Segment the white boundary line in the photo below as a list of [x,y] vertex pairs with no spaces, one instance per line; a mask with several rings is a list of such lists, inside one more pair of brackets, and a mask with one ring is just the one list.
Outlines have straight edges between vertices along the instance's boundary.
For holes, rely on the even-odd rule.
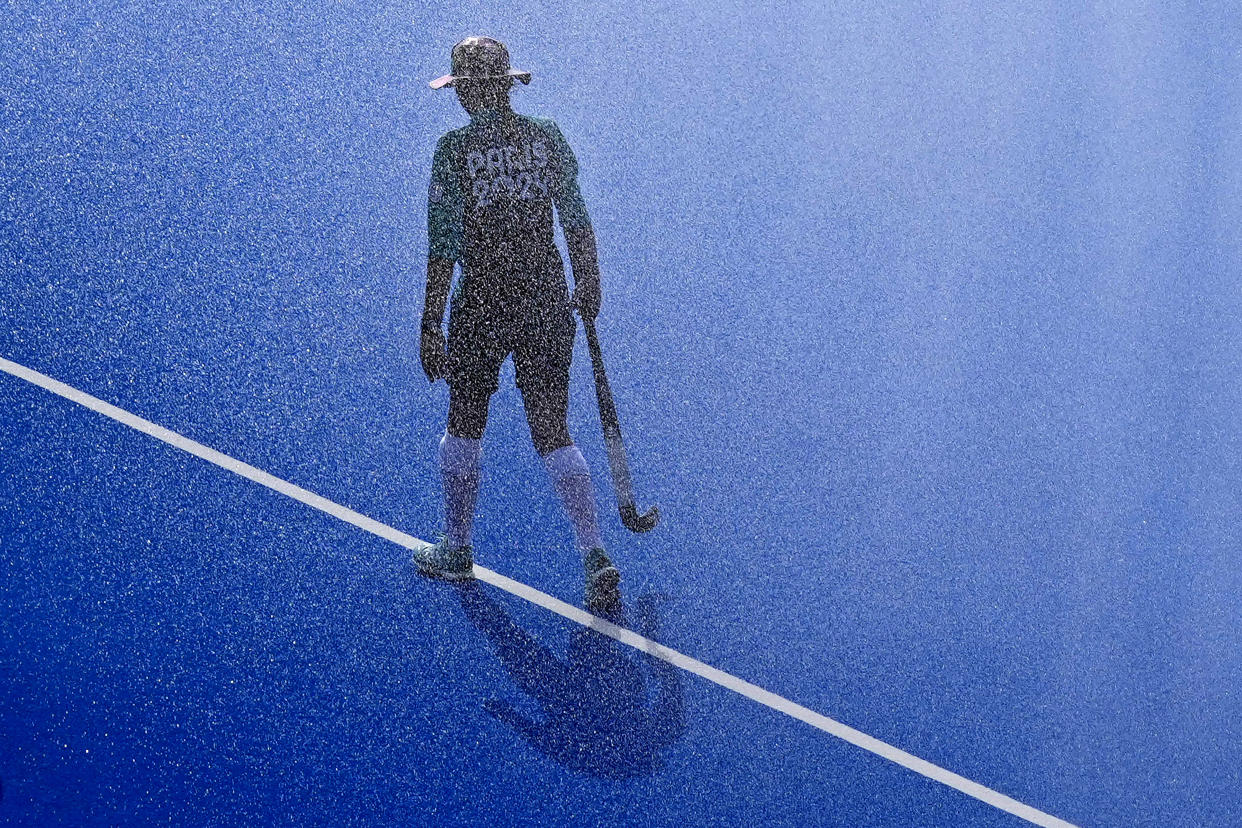
[[[477,564],[473,567],[477,578],[511,594],[696,675],[944,785],[1036,825],[1074,828],[1072,824],[1029,806],[796,703],[601,618]],[[421,540],[151,422],[19,364],[0,357],[1,370],[227,470],[413,551],[428,544]]]

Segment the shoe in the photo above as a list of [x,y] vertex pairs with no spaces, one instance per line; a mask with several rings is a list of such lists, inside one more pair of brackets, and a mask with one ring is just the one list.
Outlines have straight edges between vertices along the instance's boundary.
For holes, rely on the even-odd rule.
[[452,581],[473,580],[473,559],[471,545],[452,547],[446,537],[441,536],[436,543],[422,547],[414,552],[413,560],[422,575]]
[[620,576],[619,570],[614,566],[602,548],[596,548],[587,553],[584,559],[585,585],[584,589],[585,603],[588,609],[601,609],[614,605],[620,598],[618,587]]

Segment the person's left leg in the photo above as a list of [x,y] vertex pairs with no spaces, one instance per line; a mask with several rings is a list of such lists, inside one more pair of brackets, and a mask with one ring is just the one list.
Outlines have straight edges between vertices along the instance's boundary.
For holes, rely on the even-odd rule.
[[572,523],[578,547],[585,553],[602,547],[589,468],[570,435],[567,420],[569,388],[569,375],[576,321],[566,306],[558,310],[546,309],[528,315],[515,339],[513,353],[516,381],[521,393],[533,445],[543,459],[554,487]]
[[521,391],[533,445],[545,463],[549,476],[573,527],[576,543],[585,558],[587,604],[597,605],[611,599],[614,595],[620,574],[605,553],[600,532],[590,471],[582,454],[571,438],[567,422],[569,371],[575,322],[569,315],[567,328],[562,324],[545,326],[514,351],[515,375]]
[[522,390],[524,404],[533,445],[543,460],[554,488],[560,498],[573,527],[577,546],[585,553],[603,546],[599,528],[592,481],[589,468],[579,448],[572,442],[567,423],[567,381],[565,389],[532,388],[528,382]]
[[542,457],[554,487],[571,522],[577,546],[583,557],[585,602],[591,610],[603,610],[619,604],[618,586],[621,575],[605,551],[599,527],[594,492],[589,469],[581,452],[569,436],[565,406],[560,404],[563,395],[536,391],[527,387],[522,390],[534,446]]

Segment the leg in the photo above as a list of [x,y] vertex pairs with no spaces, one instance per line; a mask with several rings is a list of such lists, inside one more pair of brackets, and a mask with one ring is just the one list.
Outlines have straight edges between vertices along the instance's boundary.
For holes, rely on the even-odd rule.
[[488,414],[491,392],[485,390],[477,392],[459,387],[450,387],[450,400],[447,433],[456,437],[481,441],[485,430]]
[[445,531],[451,548],[471,547],[471,530],[480,481],[481,439],[485,428],[489,399],[489,395],[467,394],[451,388],[448,429],[440,441],[440,458],[443,477],[445,504]]
[[568,388],[563,394],[556,390],[549,391],[542,389],[522,390],[525,411],[533,445],[540,456],[545,459],[554,452],[574,445],[567,422]]
[[473,556],[471,533],[474,511],[480,480],[481,437],[486,419],[488,396],[470,395],[464,396],[451,386],[449,426],[439,443],[445,507],[445,536],[435,544],[414,551],[414,562],[424,575],[458,581],[473,578]]
[[455,307],[450,317],[448,346],[450,399],[447,430],[440,443],[440,454],[445,496],[445,532],[451,548],[471,546],[471,530],[480,477],[481,441],[486,426],[490,397],[498,387],[499,369],[507,353],[496,340],[490,320],[466,308],[464,313]]
[[584,592],[587,608],[594,612],[614,610],[620,606],[620,596],[617,589],[620,574],[605,552],[598,524],[593,487],[588,467],[581,452],[569,436],[564,406],[556,407],[565,396],[554,392],[550,398],[527,387],[523,392],[533,439],[543,458],[554,487],[573,526],[576,544],[583,555],[585,580]]
[[528,424],[535,449],[544,460],[555,489],[560,497],[573,525],[578,547],[585,552],[602,547],[589,469],[580,451],[573,443],[567,424],[569,371],[575,325],[573,319],[566,314],[567,318],[557,317],[531,325],[519,347],[514,350],[515,373],[522,395]]
[[603,544],[598,522],[593,487],[588,467],[579,449],[571,444],[553,451],[543,458],[553,485],[572,524],[577,547],[584,552],[602,549]]
[[547,307],[529,313],[514,334],[513,356],[516,382],[522,393],[527,422],[535,449],[543,457],[573,444],[567,424],[569,377],[576,323],[567,305]]
[[569,372],[576,323],[566,307],[562,314],[553,313],[534,321],[514,353],[515,367],[534,446],[543,458],[551,479],[573,526],[576,543],[584,555],[585,596],[588,609],[595,610],[617,606],[621,600],[617,588],[620,575],[604,551],[597,518],[593,486],[585,459],[570,437],[567,422]]
[[523,397],[534,446],[543,459],[554,487],[573,525],[577,546],[585,552],[603,547],[598,522],[590,471],[581,452],[573,442],[567,424],[567,388],[563,394],[556,390],[536,390],[528,386],[523,391]]
[[558,311],[546,310],[532,314],[517,333],[513,354],[516,382],[522,394],[528,426],[535,449],[544,459],[557,450],[574,445],[567,426],[569,375],[576,324],[567,306]]

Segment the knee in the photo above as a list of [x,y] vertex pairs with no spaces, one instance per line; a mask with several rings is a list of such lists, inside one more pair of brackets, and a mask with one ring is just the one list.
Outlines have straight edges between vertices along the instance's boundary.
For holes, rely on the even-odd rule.
[[567,423],[560,423],[559,425],[548,427],[532,427],[531,434],[533,445],[540,456],[545,457],[558,449],[573,445],[573,441],[568,429]]
[[454,436],[469,439],[481,439],[485,431],[490,395],[468,396],[451,394],[448,421],[448,433]]

